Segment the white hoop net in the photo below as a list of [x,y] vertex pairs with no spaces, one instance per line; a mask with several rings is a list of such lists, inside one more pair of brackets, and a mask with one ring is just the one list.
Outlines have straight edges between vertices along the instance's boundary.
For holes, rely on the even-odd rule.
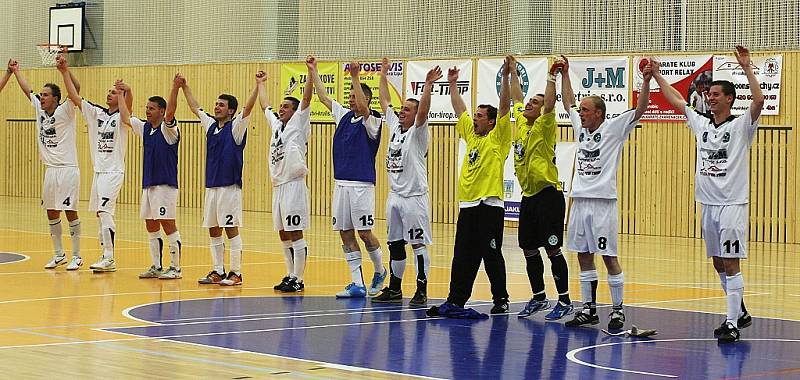
[[66,52],[66,47],[61,45],[55,44],[38,44],[37,48],[42,61],[42,64],[46,66],[56,66],[56,58],[58,54]]

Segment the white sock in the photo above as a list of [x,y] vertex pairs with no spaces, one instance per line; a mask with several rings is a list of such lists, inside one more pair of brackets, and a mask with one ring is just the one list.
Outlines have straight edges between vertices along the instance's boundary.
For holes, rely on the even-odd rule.
[[305,267],[307,256],[307,244],[304,239],[300,239],[292,243],[293,253],[293,275],[298,282],[302,283],[304,279],[304,275]]
[[620,308],[623,303],[624,277],[624,273],[620,272],[619,274],[615,275],[608,275],[607,278],[611,293],[612,304],[614,308]]
[[396,277],[402,280],[406,266],[406,259],[401,260],[397,260],[393,259],[390,258],[390,266],[392,274],[395,278]]
[[212,261],[214,269],[218,274],[225,275],[224,264],[224,253],[225,249],[224,242],[224,238],[221,236],[217,237],[211,237],[211,245],[210,245],[212,256]]
[[727,275],[724,271],[722,272],[718,272],[718,275],[720,279],[721,286],[726,295],[727,293]]
[[115,224],[112,215],[106,212],[100,212],[99,216],[101,228],[101,235],[103,243],[103,258],[114,259],[114,248]]
[[382,262],[382,254],[380,246],[378,246],[371,250],[367,247],[369,257],[373,263],[374,267],[375,273],[383,274],[386,270]]
[[242,236],[238,235],[234,237],[229,239],[230,245],[230,270],[238,275],[241,275],[242,249],[242,242],[241,237]]
[[727,276],[726,280],[727,282],[727,313],[726,320],[738,328],[737,322],[740,314],[744,287],[744,282],[742,273],[740,272],[732,276]]
[[69,227],[72,245],[73,255],[75,257],[80,257],[80,244],[81,224],[79,218],[69,222]]
[[586,305],[594,301],[592,298],[592,281],[597,281],[598,279],[597,270],[591,270],[589,271],[581,271],[579,275],[580,286],[581,288],[581,293],[585,309],[587,307]]
[[[416,259],[416,264],[415,266],[417,279],[423,278],[427,281],[430,270],[430,257],[426,246],[422,246],[421,248],[412,249]],[[422,265],[420,268],[420,259],[422,261]],[[422,270],[422,276],[420,276],[420,270]]]
[[295,277],[294,268],[294,262],[293,243],[290,239],[286,241],[282,241],[286,270],[288,277]]
[[361,252],[358,250],[350,252],[346,246],[343,246],[345,257],[351,272],[352,282],[359,286],[364,286],[364,282],[361,267],[362,263],[362,259]]
[[54,247],[54,256],[59,257],[66,255],[63,250],[62,236],[62,232],[61,219],[59,218],[57,219],[52,219],[48,221],[51,239]]
[[170,258],[171,262],[170,266],[173,267],[178,271],[180,271],[181,244],[181,239],[179,231],[175,231],[175,232],[167,236],[170,254]]
[[158,269],[162,269],[162,258],[163,240],[161,239],[160,232],[148,232],[149,239],[149,243],[150,253],[153,265]]

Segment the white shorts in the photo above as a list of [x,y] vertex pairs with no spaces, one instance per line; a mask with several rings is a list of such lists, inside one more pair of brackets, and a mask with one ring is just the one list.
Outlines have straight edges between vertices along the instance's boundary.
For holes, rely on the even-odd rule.
[[427,193],[423,195],[408,197],[404,197],[390,191],[387,200],[386,216],[388,225],[387,237],[389,242],[404,240],[410,244],[423,244],[428,245],[432,244],[430,217],[429,197]]
[[78,211],[80,188],[80,172],[78,167],[47,167],[45,171],[41,203],[42,207],[47,210],[63,210]]
[[90,211],[102,211],[114,215],[116,203],[124,178],[124,173],[116,172],[111,173],[94,173],[90,199]]
[[205,188],[204,215],[202,227],[206,228],[217,227],[242,227],[242,189],[236,185],[232,185],[224,187]]
[[573,198],[569,216],[567,236],[567,249],[580,253],[598,253],[604,256],[617,256],[618,212],[616,199],[601,199]]
[[333,202],[332,209],[333,217],[332,222],[334,231],[353,230],[371,230],[375,224],[374,215],[375,193],[374,186],[343,186],[339,184],[335,184],[333,196]]
[[178,192],[177,188],[167,185],[157,185],[149,187],[143,189],[140,211],[140,218],[147,220],[172,220],[176,219],[176,213]]
[[273,223],[275,231],[301,231],[306,229],[310,226],[309,207],[309,196],[307,187],[304,179],[300,179],[282,184],[273,188],[272,207]]
[[723,205],[709,205],[703,204],[701,214],[702,232],[706,246],[707,257],[738,258],[747,259],[748,224],[749,220],[749,204]]

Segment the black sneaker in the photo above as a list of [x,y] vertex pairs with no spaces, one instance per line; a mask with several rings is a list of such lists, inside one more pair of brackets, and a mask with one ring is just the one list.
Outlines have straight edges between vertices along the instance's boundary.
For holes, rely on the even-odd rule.
[[274,290],[279,290],[279,291],[288,284],[291,279],[291,277],[287,276],[281,280],[281,282],[273,287]]
[[[752,318],[747,311],[742,316],[738,318],[737,323],[738,328],[741,329],[746,328],[752,325]],[[723,321],[719,327],[714,330],[714,336],[719,337],[723,332],[725,326],[727,322]]]
[[617,329],[622,329],[624,325],[625,320],[625,316],[622,310],[620,309],[618,310],[613,310],[609,315],[610,318],[608,324],[608,330]]
[[288,283],[279,289],[282,292],[286,293],[290,293],[303,292],[304,290],[304,283],[302,282],[298,282],[295,278],[291,278]]
[[419,305],[417,306],[426,305],[427,303],[427,296],[425,291],[417,290],[412,298],[409,302],[409,305]]
[[490,309],[490,314],[503,314],[508,313],[509,309],[509,304],[507,300],[504,300],[499,303],[495,303],[491,310]]
[[402,303],[403,299],[402,292],[389,289],[388,286],[381,291],[381,293],[371,299],[372,302],[383,303]]
[[594,325],[599,323],[599,319],[598,315],[594,314],[588,314],[585,310],[575,314],[575,316],[572,320],[565,322],[565,327],[575,327],[587,325]]
[[718,343],[732,343],[738,341],[740,338],[740,334],[739,330],[730,323],[726,323],[721,327],[722,331],[718,338]]

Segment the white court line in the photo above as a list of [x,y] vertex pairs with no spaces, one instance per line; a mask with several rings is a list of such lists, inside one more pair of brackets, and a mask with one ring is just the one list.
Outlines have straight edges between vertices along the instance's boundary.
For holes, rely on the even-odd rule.
[[[631,370],[620,368],[608,367],[590,363],[577,359],[576,355],[582,351],[618,345],[630,345],[644,343],[674,342],[689,341],[717,341],[717,339],[705,338],[685,338],[681,339],[665,339],[643,340],[607,343],[603,344],[586,346],[569,351],[566,355],[567,359],[577,364],[599,369],[627,373],[672,378],[679,377],[675,375]],[[784,342],[800,342],[798,339],[783,339],[761,338],[745,339],[740,341],[761,341]]]

